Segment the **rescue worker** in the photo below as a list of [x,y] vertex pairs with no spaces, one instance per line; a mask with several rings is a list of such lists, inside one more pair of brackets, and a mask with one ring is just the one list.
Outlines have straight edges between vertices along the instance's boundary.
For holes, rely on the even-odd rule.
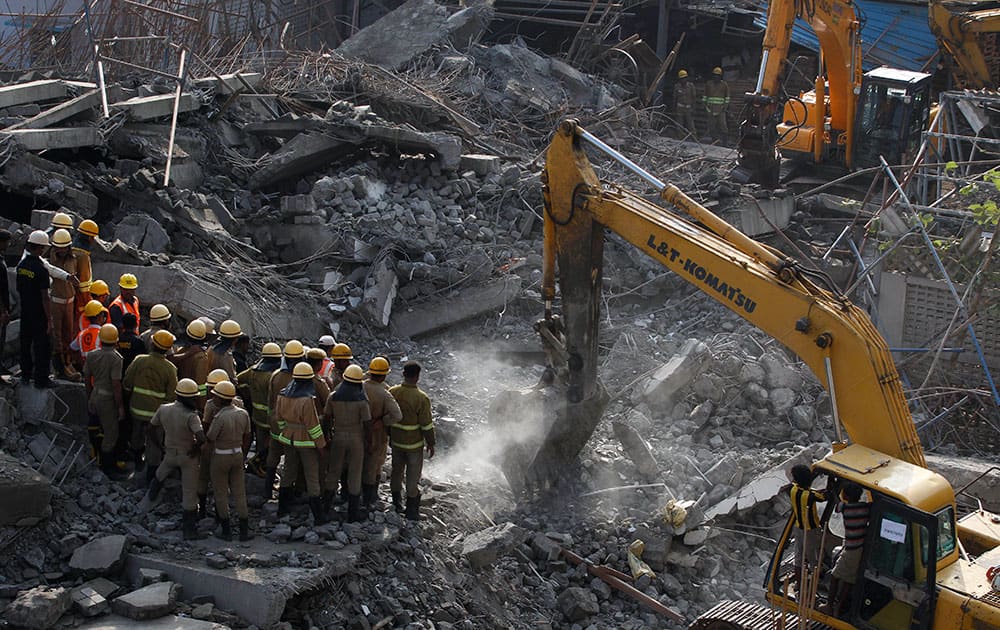
[[197,318],[204,323],[206,327],[206,346],[211,347],[218,339],[218,337],[215,326],[215,321],[207,316],[202,316]]
[[820,551],[819,546],[822,529],[815,504],[826,500],[824,493],[810,488],[813,480],[813,474],[809,467],[803,464],[798,464],[791,467],[792,484],[789,493],[792,505],[796,544],[793,583],[801,584],[800,578],[805,571],[817,566]]
[[[118,328],[120,333],[122,329],[122,318],[125,312],[131,312],[136,318],[137,328],[141,326],[140,307],[139,300],[135,293],[138,287],[138,282],[136,276],[130,273],[125,273],[120,276],[119,282],[120,294],[112,302],[109,306],[110,318],[111,322]],[[148,341],[146,345],[150,345]]]
[[318,375],[329,382],[333,368],[333,360],[330,355],[336,343],[334,339],[331,335],[322,335],[317,342],[318,347],[323,350],[326,355]]
[[391,394],[385,381],[390,369],[389,361],[383,357],[374,357],[369,364],[368,377],[363,384],[370,409],[371,423],[365,445],[364,466],[362,478],[362,502],[365,507],[370,507],[378,501],[378,490],[382,469],[386,459],[388,446],[388,427],[401,421],[402,414],[398,404]]
[[[72,363],[70,345],[76,335],[76,314],[75,307],[76,289],[70,281],[53,279],[50,288],[53,353],[52,361],[57,377],[78,381],[80,377]],[[60,228],[53,233],[51,240],[51,248],[48,262],[69,274],[76,275],[78,270],[77,259],[71,248],[72,238],[67,230]]]
[[117,329],[111,324],[106,323],[99,328],[100,348],[89,355],[83,366],[83,375],[87,393],[89,414],[99,422],[100,436],[97,452],[99,456],[98,463],[102,471],[110,478],[118,474],[115,452],[118,444],[120,425],[126,417],[122,387],[123,360],[116,348],[119,336]]
[[152,335],[161,330],[170,330],[170,322],[172,314],[167,306],[158,303],[153,305],[150,310],[150,328],[140,334],[139,337],[148,348]]
[[697,100],[697,91],[695,86],[689,79],[688,71],[681,69],[678,73],[678,79],[674,89],[676,121],[682,126],[682,136],[692,135],[697,141],[697,131],[694,120],[693,113]]
[[[181,471],[183,521],[182,530],[184,540],[198,539],[197,527],[197,498],[196,489],[198,470],[198,454],[206,440],[197,411],[196,400],[199,396],[199,387],[191,379],[181,379],[171,391],[176,400],[165,404],[158,408],[148,424],[151,441],[162,441],[156,445],[163,450],[164,456],[151,479],[145,502],[147,505],[156,500],[164,480],[177,468]],[[169,335],[168,331],[159,331],[152,341],[158,347],[157,336]],[[159,431],[153,430],[160,427]]]
[[73,218],[66,212],[60,212],[55,213],[50,221],[50,225],[45,232],[47,236],[51,238],[55,231],[59,229],[64,229],[68,231],[72,231],[74,227]]
[[208,375],[210,371],[208,354],[204,346],[204,341],[206,334],[204,323],[199,320],[192,320],[186,328],[180,346],[175,348],[169,359],[177,368],[179,378],[190,378],[198,384],[203,395],[199,400],[199,409],[203,409],[208,390],[206,383]]
[[396,400],[402,413],[402,420],[390,426],[390,440],[392,447],[390,487],[396,512],[403,512],[401,496],[405,474],[406,502],[405,515],[408,520],[419,520],[420,493],[418,484],[422,473],[423,451],[426,446],[429,459],[435,455],[435,435],[429,397],[417,386],[422,368],[418,362],[410,361],[403,366],[403,383],[390,388],[390,392]]
[[838,510],[842,512],[844,528],[843,547],[832,570],[829,588],[830,598],[829,613],[838,618],[843,618],[850,608],[850,594],[856,581],[861,562],[870,513],[871,504],[862,500],[863,488],[855,483],[848,482],[843,485],[839,494],[841,502]]
[[250,539],[248,528],[248,511],[245,488],[244,459],[251,440],[250,418],[245,410],[232,404],[237,392],[234,384],[228,381],[220,381],[212,390],[213,407],[217,409],[206,434],[212,446],[211,475],[216,516],[221,526],[221,539],[232,540],[229,510],[229,496],[233,496],[239,521],[239,541],[246,541]]
[[50,284],[50,279],[42,260],[41,255],[50,242],[44,231],[36,230],[29,235],[25,250],[26,254],[17,265],[16,285],[20,300],[21,311],[20,330],[20,358],[21,380],[24,384],[33,381],[36,388],[53,387],[49,374],[51,317],[48,291]]
[[324,417],[332,432],[328,469],[325,482],[326,492],[323,511],[328,510],[338,482],[343,473],[347,472],[348,504],[347,521],[357,522],[363,519],[360,509],[365,440],[371,418],[370,411],[363,384],[364,372],[360,366],[350,365],[343,370],[343,380],[325,404]]
[[123,358],[123,367],[125,370],[138,355],[147,353],[148,346],[144,343],[136,333],[137,323],[134,315],[130,313],[126,313],[122,319],[123,325],[119,335],[118,349]]
[[232,352],[237,375],[250,367],[250,352],[251,340],[250,336],[245,333],[241,333],[234,343]]
[[[106,283],[101,280],[93,280],[90,284],[88,291],[89,299],[83,302],[84,308],[88,302],[92,300],[98,301],[101,305],[103,312],[108,313],[107,305],[109,296],[109,289]],[[81,312],[78,318],[78,325],[80,330],[86,328],[89,324],[87,317]]]
[[73,252],[78,261],[78,271],[77,275],[79,283],[75,307],[75,315],[79,319],[86,305],[90,300],[89,294],[93,279],[91,259],[91,248],[94,240],[99,234],[98,224],[90,219],[84,219],[77,228],[77,233],[73,240]]
[[[166,352],[172,347],[175,340],[173,335],[167,331],[159,331],[151,338],[152,346],[149,353],[137,356],[125,371],[123,379],[123,387],[127,394],[127,408],[132,421],[132,439],[131,446],[137,471],[141,468],[143,457],[145,453],[147,484],[153,477],[156,467],[161,462],[160,440],[148,441],[150,421],[160,406],[174,400],[174,391],[178,383],[176,367],[166,359]],[[190,404],[197,406],[197,396]]]
[[326,358],[324,351],[319,348],[310,348],[306,353],[306,360],[314,370],[314,380],[316,387],[317,413],[322,415],[327,401],[331,393],[331,389],[328,385],[326,380],[320,377],[318,370],[323,364]]
[[[198,510],[199,518],[205,518],[207,514],[207,502],[213,454],[212,449],[203,449],[200,459],[200,464],[197,488],[198,500]],[[203,400],[202,425],[207,434],[217,412],[221,407],[217,398],[209,394],[207,400]],[[216,369],[208,373],[204,387],[206,391],[211,392],[220,383],[228,380],[228,376],[224,370]],[[234,406],[243,409],[243,402],[238,398],[232,399]]]
[[309,364],[303,361],[296,364],[292,370],[293,381],[282,389],[276,399],[274,415],[278,420],[278,441],[283,444],[286,461],[286,474],[282,475],[279,493],[278,516],[288,514],[295,474],[287,471],[296,471],[300,464],[304,472],[306,490],[315,525],[319,525],[328,521],[322,511],[320,492],[319,465],[318,451],[327,447],[313,398],[315,394],[314,373]]
[[[47,258],[46,253],[49,242],[47,240],[46,245],[39,254],[40,260],[47,271],[50,278],[69,282],[76,287],[79,282],[76,276],[65,271],[51,264]],[[50,227],[46,230],[41,232],[49,239],[56,229],[61,229],[72,230],[73,226],[72,218],[67,214],[59,212],[54,215]],[[28,254],[26,248],[19,262],[24,260]]]
[[107,323],[107,316],[101,304],[94,299],[85,306],[84,313],[88,322],[88,326],[80,332],[70,345],[70,349],[75,352],[79,352],[83,360],[84,365],[89,355],[99,349],[99,334],[103,325]]
[[233,347],[236,340],[242,333],[239,323],[233,320],[225,320],[219,327],[220,340],[213,345],[208,353],[210,370],[223,369],[229,377],[230,382],[235,382],[237,373],[233,353]]
[[715,67],[712,72],[712,78],[706,83],[702,100],[708,113],[708,134],[712,140],[720,140],[725,141],[728,137],[727,111],[730,101],[729,87],[722,77],[723,72],[721,67]]
[[247,470],[256,474],[258,469],[264,472],[268,458],[270,438],[268,388],[272,373],[281,366],[281,347],[270,341],[263,346],[261,360],[255,365],[237,375],[237,384],[244,403],[251,407],[251,418],[255,428],[256,450],[254,458],[248,463]]
[[[284,451],[284,446],[279,438],[281,433],[276,412],[276,404],[279,393],[294,379],[292,373],[296,362],[304,358],[305,354],[304,346],[297,340],[289,340],[283,348],[281,365],[272,373],[268,386],[268,399],[270,434],[271,439],[265,469],[265,495],[269,501],[273,493],[273,488],[277,473],[277,468]],[[296,475],[295,469],[290,467],[286,459],[286,472],[283,477],[291,476],[293,480]]]
[[349,366],[354,357],[351,348],[345,343],[337,343],[330,352],[330,357],[332,358],[334,365],[330,373],[328,378],[331,388],[335,388],[342,380],[342,373],[344,369]]

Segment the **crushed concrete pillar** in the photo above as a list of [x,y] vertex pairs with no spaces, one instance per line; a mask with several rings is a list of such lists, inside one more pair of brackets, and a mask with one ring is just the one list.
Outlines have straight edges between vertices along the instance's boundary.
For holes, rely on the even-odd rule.
[[638,389],[639,397],[652,407],[668,409],[674,404],[679,393],[686,393],[688,387],[700,374],[712,356],[707,345],[698,339],[688,339],[678,353],[653,373],[643,386]]
[[39,586],[21,593],[3,612],[3,619],[12,626],[37,630],[45,630],[55,625],[61,616],[68,611],[72,603],[70,591],[64,588],[50,588],[43,586]]
[[[175,98],[173,93],[143,97],[137,97],[112,104],[112,109],[127,111],[131,121],[145,121],[172,116]],[[199,102],[191,93],[183,93],[179,101],[178,112],[183,113],[197,110],[200,106]]]
[[467,536],[463,542],[462,555],[472,566],[474,571],[490,565],[502,555],[507,553],[519,545],[525,540],[527,533],[520,527],[508,522],[488,528]]
[[642,437],[637,430],[622,420],[615,420],[612,424],[613,432],[622,445],[626,456],[632,461],[643,480],[648,482],[656,478],[658,474],[658,465],[647,442]]
[[479,287],[463,290],[458,296],[444,300],[436,300],[411,307],[404,310],[397,309],[392,322],[392,329],[395,334],[405,337],[414,337],[444,328],[484,313],[501,309],[520,294],[521,279],[512,275]]
[[0,87],[0,109],[28,103],[34,103],[65,98],[68,93],[68,87],[65,82],[58,80],[41,80]]
[[87,147],[102,145],[104,141],[97,127],[68,127],[66,128],[29,129],[7,130],[2,132],[27,151],[38,151],[58,149]]
[[6,454],[0,452],[0,507],[0,525],[31,526],[50,515],[51,485],[48,479]]
[[399,285],[399,280],[393,265],[393,260],[391,256],[383,256],[371,269],[364,291],[364,295],[359,308],[366,317],[366,320],[381,328],[385,328],[389,325],[394,301],[396,297]]
[[463,154],[460,159],[460,170],[464,172],[469,171],[474,171],[479,177],[484,177],[490,174],[499,174],[501,170],[501,161],[498,156],[479,154]]

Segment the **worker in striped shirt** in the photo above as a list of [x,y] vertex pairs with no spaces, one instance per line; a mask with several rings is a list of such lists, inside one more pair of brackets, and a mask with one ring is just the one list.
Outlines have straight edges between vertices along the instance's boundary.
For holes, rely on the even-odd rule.
[[808,466],[799,463],[791,468],[792,485],[790,491],[795,531],[796,546],[793,582],[797,583],[805,567],[816,567],[819,560],[819,548],[822,528],[815,504],[826,500],[825,494],[821,491],[811,489],[813,474]]
[[841,503],[840,508],[844,523],[844,534],[843,547],[832,571],[830,590],[832,597],[830,609],[833,615],[839,617],[849,609],[851,587],[855,584],[860,564],[870,513],[870,503],[862,501],[863,487],[854,483],[846,483],[841,489],[840,495]]

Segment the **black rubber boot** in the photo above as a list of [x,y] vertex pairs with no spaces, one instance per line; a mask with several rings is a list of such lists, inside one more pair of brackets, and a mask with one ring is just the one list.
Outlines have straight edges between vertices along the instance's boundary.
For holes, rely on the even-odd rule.
[[198,518],[196,509],[189,511],[185,511],[183,515],[183,536],[184,540],[195,540],[201,538],[197,530],[197,522]]
[[252,539],[253,535],[249,533],[249,527],[248,518],[239,518],[239,541],[248,541]]
[[420,499],[419,495],[415,497],[407,497],[406,500],[405,516],[407,520],[416,521],[422,520],[419,513]]
[[290,507],[292,489],[289,487],[281,487],[278,492],[278,508],[277,515],[280,517],[288,514]]
[[359,522],[367,518],[367,514],[363,513],[361,509],[361,494],[357,495],[349,495],[348,502],[347,521],[352,523]]
[[222,530],[215,533],[216,537],[226,541],[231,541],[232,539],[231,525],[230,521],[227,517],[225,520],[220,520],[219,523]]
[[197,512],[199,520],[207,517],[207,495],[198,494],[198,510]]
[[378,484],[363,484],[362,489],[362,502],[365,507],[368,508],[372,507],[378,499]]
[[404,511],[402,500],[402,495],[401,491],[392,491],[392,502],[395,512],[402,514]]
[[274,492],[274,487],[277,476],[277,468],[266,468],[264,491],[265,501],[269,501],[273,498]]
[[147,492],[147,496],[150,502],[156,501],[162,487],[162,482],[154,475],[152,479],[149,484]]
[[322,525],[329,522],[329,518],[322,512],[322,501],[321,497],[309,497],[309,503],[314,519],[314,525]]
[[322,512],[324,516],[329,517],[333,502],[333,493],[330,491],[324,491],[321,496],[321,506]]
[[152,482],[156,477],[156,473],[157,467],[150,466],[146,465],[145,470],[144,485],[148,487],[152,484]]

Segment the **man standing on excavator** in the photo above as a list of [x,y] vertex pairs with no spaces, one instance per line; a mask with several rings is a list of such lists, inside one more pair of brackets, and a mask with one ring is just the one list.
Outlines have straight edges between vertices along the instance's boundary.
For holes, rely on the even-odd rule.
[[728,136],[727,111],[730,101],[729,86],[722,78],[723,72],[721,67],[715,67],[712,72],[712,77],[705,85],[703,100],[709,117],[708,122],[708,135],[714,140],[726,141]]

